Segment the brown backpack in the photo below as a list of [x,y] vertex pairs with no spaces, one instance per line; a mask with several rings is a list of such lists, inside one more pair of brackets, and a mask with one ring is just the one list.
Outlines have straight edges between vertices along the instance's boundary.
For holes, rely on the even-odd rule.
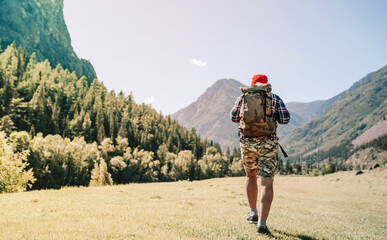
[[248,87],[241,87],[241,91],[243,92],[242,103],[239,116],[240,116],[240,124],[239,129],[242,134],[247,137],[256,137],[267,136],[272,134],[276,132],[276,124],[273,118],[272,110],[271,106],[272,102],[271,91],[271,84],[265,84],[267,85]]

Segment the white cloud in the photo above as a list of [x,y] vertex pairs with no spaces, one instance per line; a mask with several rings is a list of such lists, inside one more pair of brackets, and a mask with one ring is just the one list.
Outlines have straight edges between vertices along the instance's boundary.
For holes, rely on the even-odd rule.
[[154,101],[154,97],[152,96],[149,97],[144,100],[144,103],[149,105],[153,103]]
[[191,58],[190,61],[191,64],[198,67],[205,67],[207,64],[207,62],[202,61],[195,58]]

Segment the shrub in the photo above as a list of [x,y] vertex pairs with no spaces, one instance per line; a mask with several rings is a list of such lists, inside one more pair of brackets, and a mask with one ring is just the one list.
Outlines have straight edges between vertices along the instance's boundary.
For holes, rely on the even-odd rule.
[[14,153],[12,146],[8,144],[4,132],[0,132],[0,193],[6,193],[17,192],[26,190],[27,186],[31,187],[31,184],[36,180],[33,176],[32,169],[26,170],[25,169],[29,163],[26,162],[29,151],[23,151],[18,153]]

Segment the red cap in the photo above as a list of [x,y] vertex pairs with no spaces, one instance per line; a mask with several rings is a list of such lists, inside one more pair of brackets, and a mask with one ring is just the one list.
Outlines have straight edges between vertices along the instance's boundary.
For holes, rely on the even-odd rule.
[[259,74],[254,76],[253,75],[251,86],[254,86],[257,82],[261,83],[266,84],[268,83],[268,79],[266,75]]

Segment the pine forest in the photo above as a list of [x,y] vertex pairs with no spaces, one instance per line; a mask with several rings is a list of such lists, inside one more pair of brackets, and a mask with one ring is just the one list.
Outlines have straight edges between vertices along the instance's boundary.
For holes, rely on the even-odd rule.
[[85,77],[78,78],[75,72],[71,72],[59,65],[53,70],[48,61],[37,62],[35,54],[30,55],[22,48],[13,43],[0,51],[0,192],[13,192],[21,190],[59,188],[66,186],[88,186],[142,182],[193,180],[217,177],[243,175],[243,168],[236,148],[231,155],[229,148],[224,155],[218,144],[206,139],[201,139],[194,129],[189,130],[181,126],[174,120],[157,112],[149,105],[136,103],[131,94],[127,96],[121,91],[117,94],[113,91],[108,91],[101,81],[95,79],[89,84]]

